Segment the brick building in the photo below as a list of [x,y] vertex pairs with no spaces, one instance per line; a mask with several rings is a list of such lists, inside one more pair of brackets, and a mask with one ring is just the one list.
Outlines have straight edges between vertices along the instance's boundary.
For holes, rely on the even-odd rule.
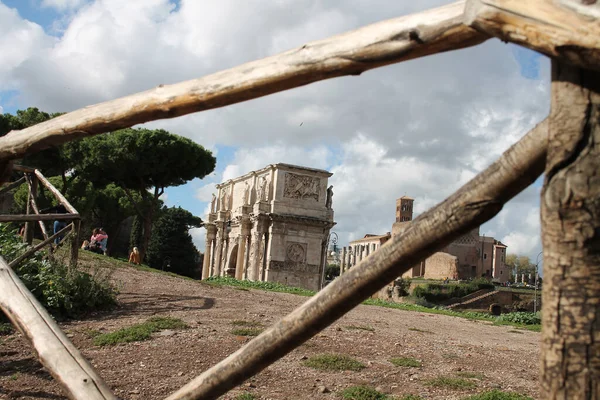
[[[407,278],[420,277],[427,279],[468,279],[484,277],[500,282],[506,282],[509,278],[509,270],[505,263],[506,252],[507,246],[492,237],[480,236],[479,227],[460,237],[444,248],[413,267],[402,276]],[[354,265],[377,250],[381,245],[391,238],[399,234],[411,223],[413,216],[414,199],[407,196],[402,196],[396,200],[396,220],[392,226],[392,232],[384,235],[367,235],[363,238],[351,242],[348,248],[342,248],[342,272]]]

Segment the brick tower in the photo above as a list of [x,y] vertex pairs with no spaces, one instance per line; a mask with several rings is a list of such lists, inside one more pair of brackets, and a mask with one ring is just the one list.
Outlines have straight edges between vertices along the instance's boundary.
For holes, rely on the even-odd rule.
[[396,200],[396,222],[403,222],[412,221],[413,209],[413,205],[414,199],[407,196],[402,196]]

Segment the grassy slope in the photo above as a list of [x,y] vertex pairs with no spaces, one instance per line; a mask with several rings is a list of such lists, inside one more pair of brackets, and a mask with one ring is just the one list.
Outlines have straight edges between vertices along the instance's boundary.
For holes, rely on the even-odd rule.
[[[119,268],[129,266],[141,271],[161,274],[181,279],[185,279],[195,281],[199,284],[206,284],[214,286],[224,286],[235,287],[241,289],[252,289],[295,294],[310,297],[316,293],[309,290],[268,282],[262,282],[240,281],[228,277],[216,278],[211,278],[205,281],[198,281],[191,278],[164,271],[154,269],[144,265],[133,265],[122,259],[112,258],[86,251],[80,251],[80,262],[85,265],[93,265],[97,267],[114,268]],[[464,318],[474,320],[479,320],[492,322],[497,325],[508,325],[523,329],[540,332],[541,325],[527,325],[499,320],[498,318],[485,313],[475,312],[463,312],[437,308],[429,308],[417,305],[404,303],[396,303],[372,299],[367,299],[362,303],[367,305],[398,309],[402,310],[445,315]]]

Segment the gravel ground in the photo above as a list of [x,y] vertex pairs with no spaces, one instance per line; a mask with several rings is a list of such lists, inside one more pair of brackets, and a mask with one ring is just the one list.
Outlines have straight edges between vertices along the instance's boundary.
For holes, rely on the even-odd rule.
[[[289,354],[221,398],[233,399],[245,392],[259,399],[340,399],[342,391],[347,387],[364,384],[399,398],[406,394],[420,395],[425,399],[460,399],[469,395],[494,388],[521,393],[537,398],[538,386],[539,333],[446,316],[361,305]],[[111,277],[120,287],[119,299],[121,306],[114,311],[60,324],[63,329],[121,399],[161,399],[245,344],[250,338],[232,334],[233,321],[247,321],[269,326],[308,299],[297,295],[211,286],[197,282],[125,267],[116,269]],[[65,399],[64,392],[38,362],[27,341],[18,333],[0,337],[0,398],[39,399]],[[156,334],[148,341],[102,347],[93,346],[90,331],[108,332],[144,321],[153,316],[169,316],[183,319],[190,329],[167,331]],[[367,366],[361,371],[326,372],[313,369],[304,365],[306,358],[325,353],[347,354]],[[441,377],[460,377],[476,384],[474,389],[457,389],[429,385],[429,380]],[[422,362],[421,368],[397,367],[388,362],[393,357],[412,357]]]

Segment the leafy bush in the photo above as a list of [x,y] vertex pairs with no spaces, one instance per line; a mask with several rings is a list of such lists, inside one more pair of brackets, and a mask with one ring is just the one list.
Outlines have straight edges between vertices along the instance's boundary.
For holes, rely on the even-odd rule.
[[412,295],[416,297],[420,297],[425,299],[429,302],[438,303],[453,298],[460,298],[482,289],[493,289],[494,285],[489,281],[483,278],[479,278],[467,283],[455,284],[449,284],[431,283],[421,286],[417,286],[413,291]]
[[398,296],[404,297],[410,295],[409,291],[411,283],[411,279],[410,278],[406,278],[398,277],[394,282],[394,287],[398,292]]
[[[103,275],[98,272],[91,274],[77,270],[72,270],[60,261],[48,258],[43,251],[40,251],[20,263],[13,269],[26,286],[43,306],[52,314],[59,317],[75,317],[96,310],[112,308],[116,303],[116,289],[110,285],[107,275]],[[0,246],[2,250],[2,254],[9,262],[25,252],[29,247],[25,244],[21,243],[20,238],[7,226],[0,223]]]
[[329,370],[342,371],[346,370],[353,371],[359,371],[366,367],[362,363],[346,355],[334,354],[325,354],[314,356],[304,362],[305,365],[320,370]]
[[370,387],[366,386],[354,386],[344,390],[342,393],[342,398],[346,400],[387,400],[388,396]]
[[529,312],[511,312],[513,313],[502,314],[496,318],[500,322],[508,322],[516,324],[525,325],[537,325],[541,324],[541,316],[539,312],[535,313]]
[[340,266],[338,265],[332,264],[328,264],[325,269],[325,279],[329,281],[330,281],[334,279],[340,275]]

